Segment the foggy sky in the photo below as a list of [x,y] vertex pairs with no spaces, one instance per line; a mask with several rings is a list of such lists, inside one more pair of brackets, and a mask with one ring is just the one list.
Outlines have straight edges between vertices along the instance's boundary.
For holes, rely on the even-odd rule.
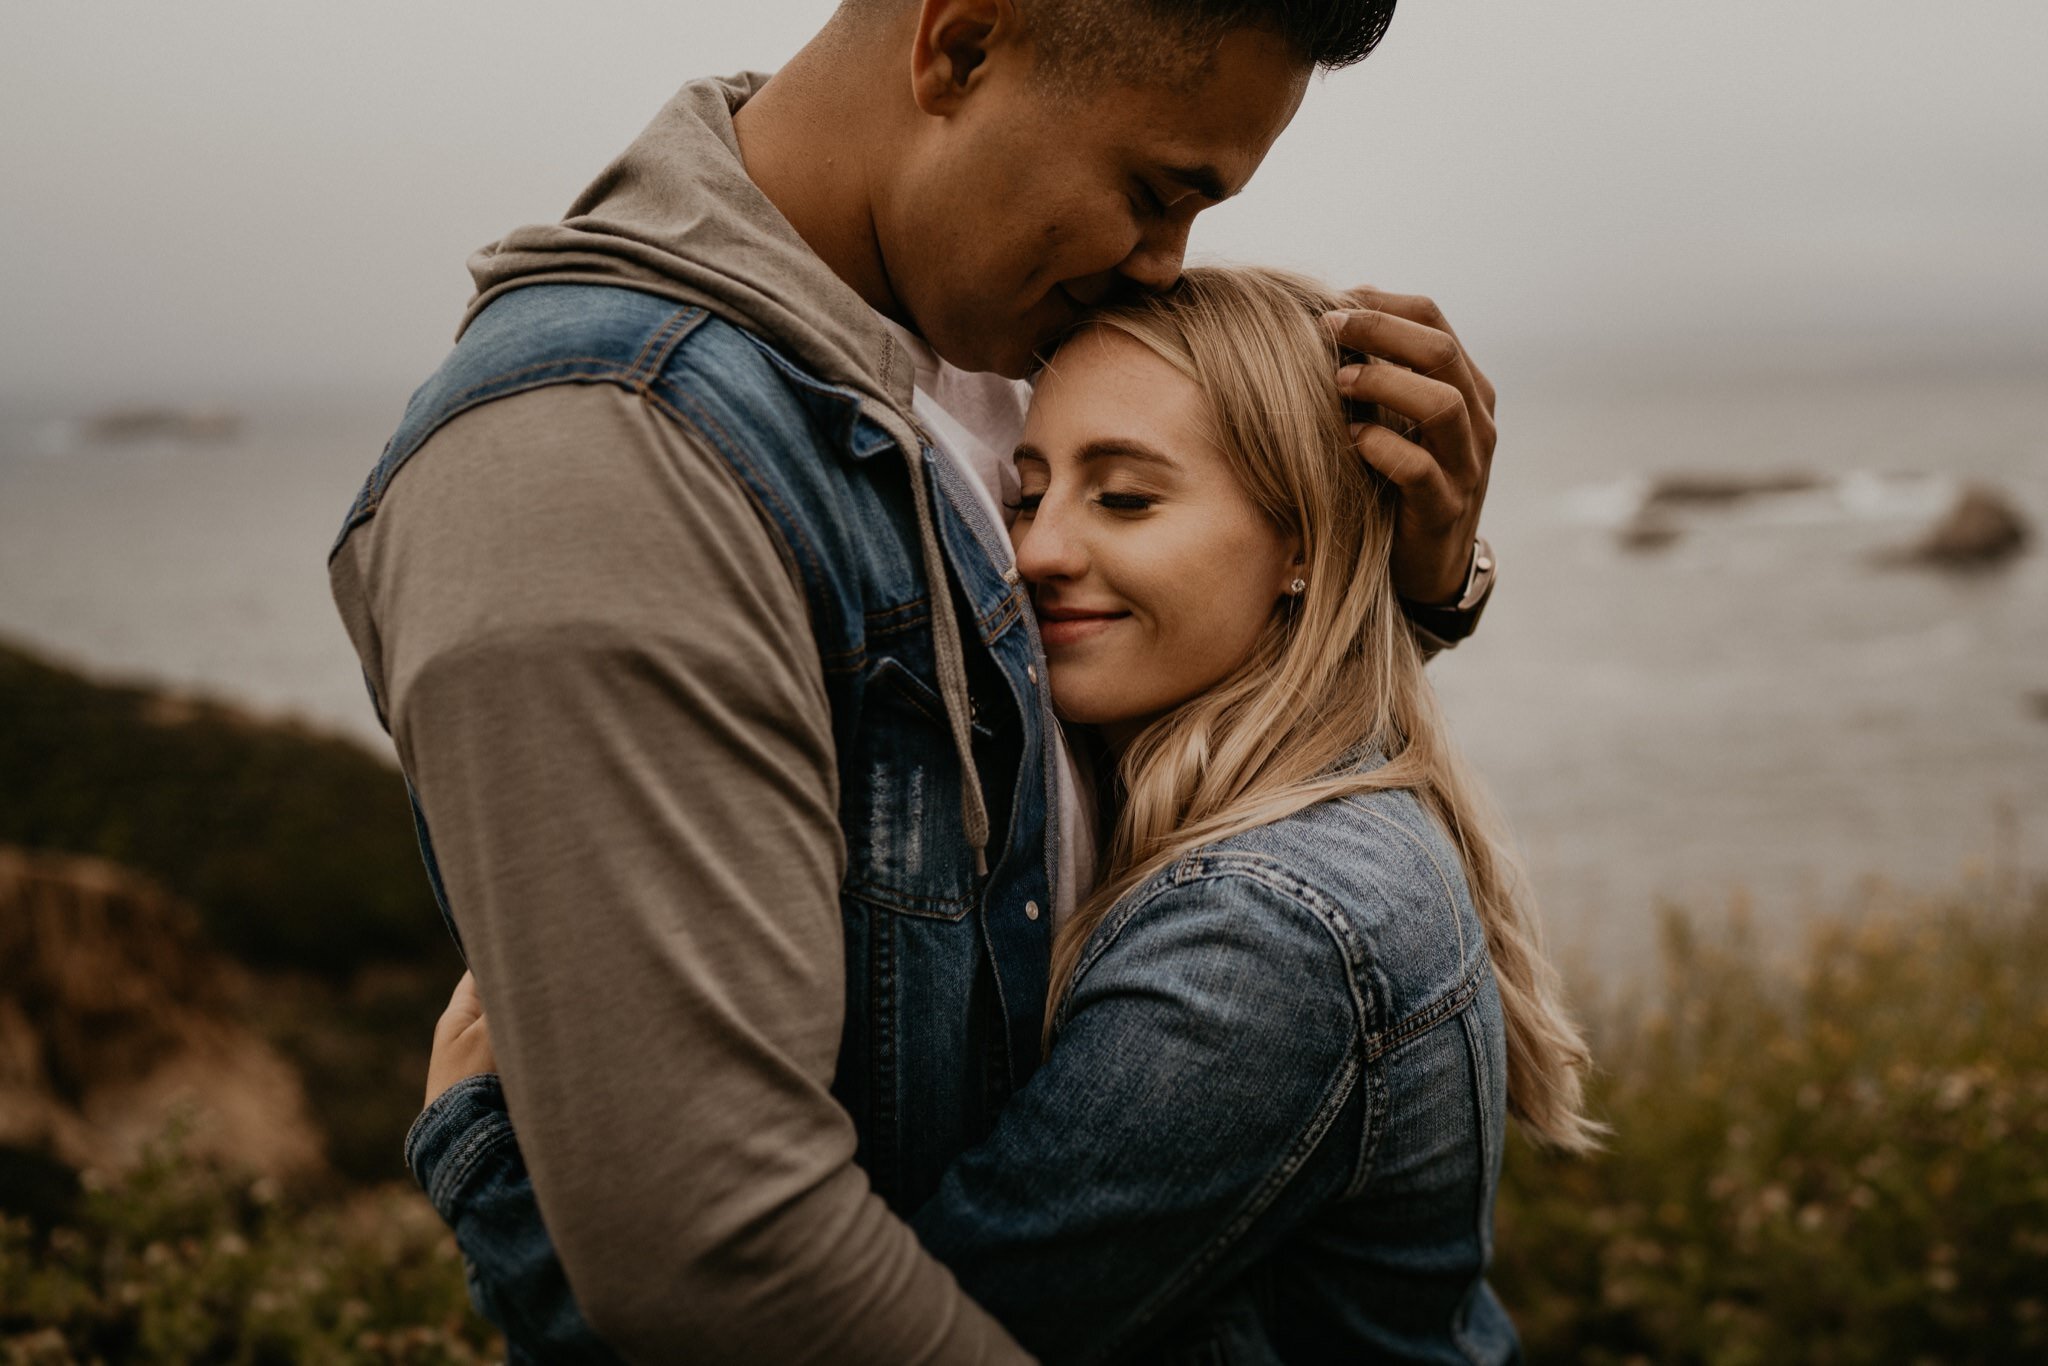
[[[1364,65],[1320,80],[1247,194],[1196,223],[1194,251],[1436,294],[1478,354],[1567,364],[2041,364],[2048,351],[2048,186],[2048,8],[2033,0],[1982,0],[1940,8],[1891,0],[1551,0],[1403,0],[1387,43]],[[776,65],[823,21],[830,0],[668,0],[280,3],[6,0],[0,37],[0,398],[220,398],[409,390],[444,352],[468,290],[464,257],[513,225],[551,219],[688,77]]]

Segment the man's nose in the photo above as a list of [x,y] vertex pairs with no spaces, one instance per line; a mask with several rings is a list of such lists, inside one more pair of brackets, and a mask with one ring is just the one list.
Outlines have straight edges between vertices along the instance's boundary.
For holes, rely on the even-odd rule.
[[1137,287],[1148,292],[1159,292],[1171,287],[1180,277],[1187,243],[1189,224],[1169,222],[1159,225],[1145,235],[1131,253],[1118,267],[1118,273]]

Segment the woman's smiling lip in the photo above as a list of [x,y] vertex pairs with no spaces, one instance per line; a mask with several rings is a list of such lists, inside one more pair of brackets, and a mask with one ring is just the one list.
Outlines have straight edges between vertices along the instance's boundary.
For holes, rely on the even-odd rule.
[[1056,604],[1037,608],[1041,639],[1047,647],[1071,644],[1092,637],[1128,616],[1128,612],[1082,608]]

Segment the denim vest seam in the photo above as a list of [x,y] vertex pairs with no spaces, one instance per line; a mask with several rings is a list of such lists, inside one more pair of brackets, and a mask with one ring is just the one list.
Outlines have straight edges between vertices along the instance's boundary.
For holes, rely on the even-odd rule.
[[[559,383],[618,383],[616,362],[597,358],[577,357],[556,359],[517,368],[471,386],[455,397],[431,428],[409,444],[392,460],[393,448],[388,445],[348,513],[327,558],[332,561],[353,533],[375,516],[397,476],[436,431],[460,415],[484,403]],[[588,365],[596,369],[571,371],[498,388],[509,380],[533,371]]]
[[[742,486],[774,503],[773,513],[764,518],[779,542],[783,542],[793,557],[801,553],[805,584],[822,581],[825,572],[815,547],[797,530],[795,514],[783,502],[774,485],[698,399],[680,386],[670,383],[677,400],[690,409],[689,415],[650,386],[642,395],[687,428],[693,430],[739,474],[743,467]],[[757,506],[761,506],[761,497],[754,498]],[[821,657],[827,655],[820,642]],[[793,537],[797,544],[789,544]]]
[[683,309],[672,316],[646,340],[639,353],[628,366],[625,375],[635,392],[643,392],[666,367],[676,348],[689,329],[685,324],[693,324],[707,314],[705,309]]
[[[692,402],[702,423],[667,400],[651,386],[635,391],[638,397],[680,427],[695,434],[725,460],[740,490],[760,515],[760,519],[809,609],[809,596],[803,566],[783,529],[783,524],[763,502],[763,491],[781,505],[770,481],[762,479],[759,487],[731,466],[736,462],[703,426],[707,423],[723,434],[723,430],[699,406]],[[825,673],[844,673],[862,667],[866,658],[864,644],[833,652],[825,650],[819,640],[821,667]],[[758,474],[758,470],[748,463],[748,469]],[[784,520],[793,524],[794,519],[786,516]],[[813,638],[818,639],[813,623]]]
[[[708,312],[695,306],[673,312],[644,344],[632,363],[622,368],[616,359],[583,355],[558,356],[499,372],[460,391],[439,403],[439,414],[431,426],[410,441],[387,467],[393,449],[388,445],[348,515],[330,553],[330,561],[355,529],[370,519],[380,507],[392,481],[433,434],[456,417],[481,403],[557,383],[615,383],[633,393],[644,392],[645,378],[637,374],[642,361],[658,350],[663,361]],[[547,377],[525,380],[548,371]]]
[[875,636],[887,636],[911,631],[930,622],[929,595],[924,594],[899,605],[864,612],[863,619],[866,633]]
[[871,1172],[871,1179],[887,1178],[886,1190],[901,1190],[904,1177],[898,1094],[900,1073],[897,1048],[900,1020],[896,967],[898,946],[895,937],[896,925],[891,912],[876,917],[868,939],[869,1012],[873,1028],[867,1068],[870,1101],[868,1132],[860,1137],[870,1165],[888,1158],[893,1169],[885,1173]]

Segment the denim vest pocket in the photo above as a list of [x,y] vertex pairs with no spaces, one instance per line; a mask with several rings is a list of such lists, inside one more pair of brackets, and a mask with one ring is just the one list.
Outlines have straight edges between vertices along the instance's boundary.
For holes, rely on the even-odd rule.
[[[942,920],[959,920],[975,908],[978,888],[962,829],[960,767],[940,693],[900,659],[884,656],[869,665],[863,687],[864,720],[842,794],[842,816],[849,849],[845,894],[892,911]],[[976,721],[976,739],[986,740],[991,733]]]

